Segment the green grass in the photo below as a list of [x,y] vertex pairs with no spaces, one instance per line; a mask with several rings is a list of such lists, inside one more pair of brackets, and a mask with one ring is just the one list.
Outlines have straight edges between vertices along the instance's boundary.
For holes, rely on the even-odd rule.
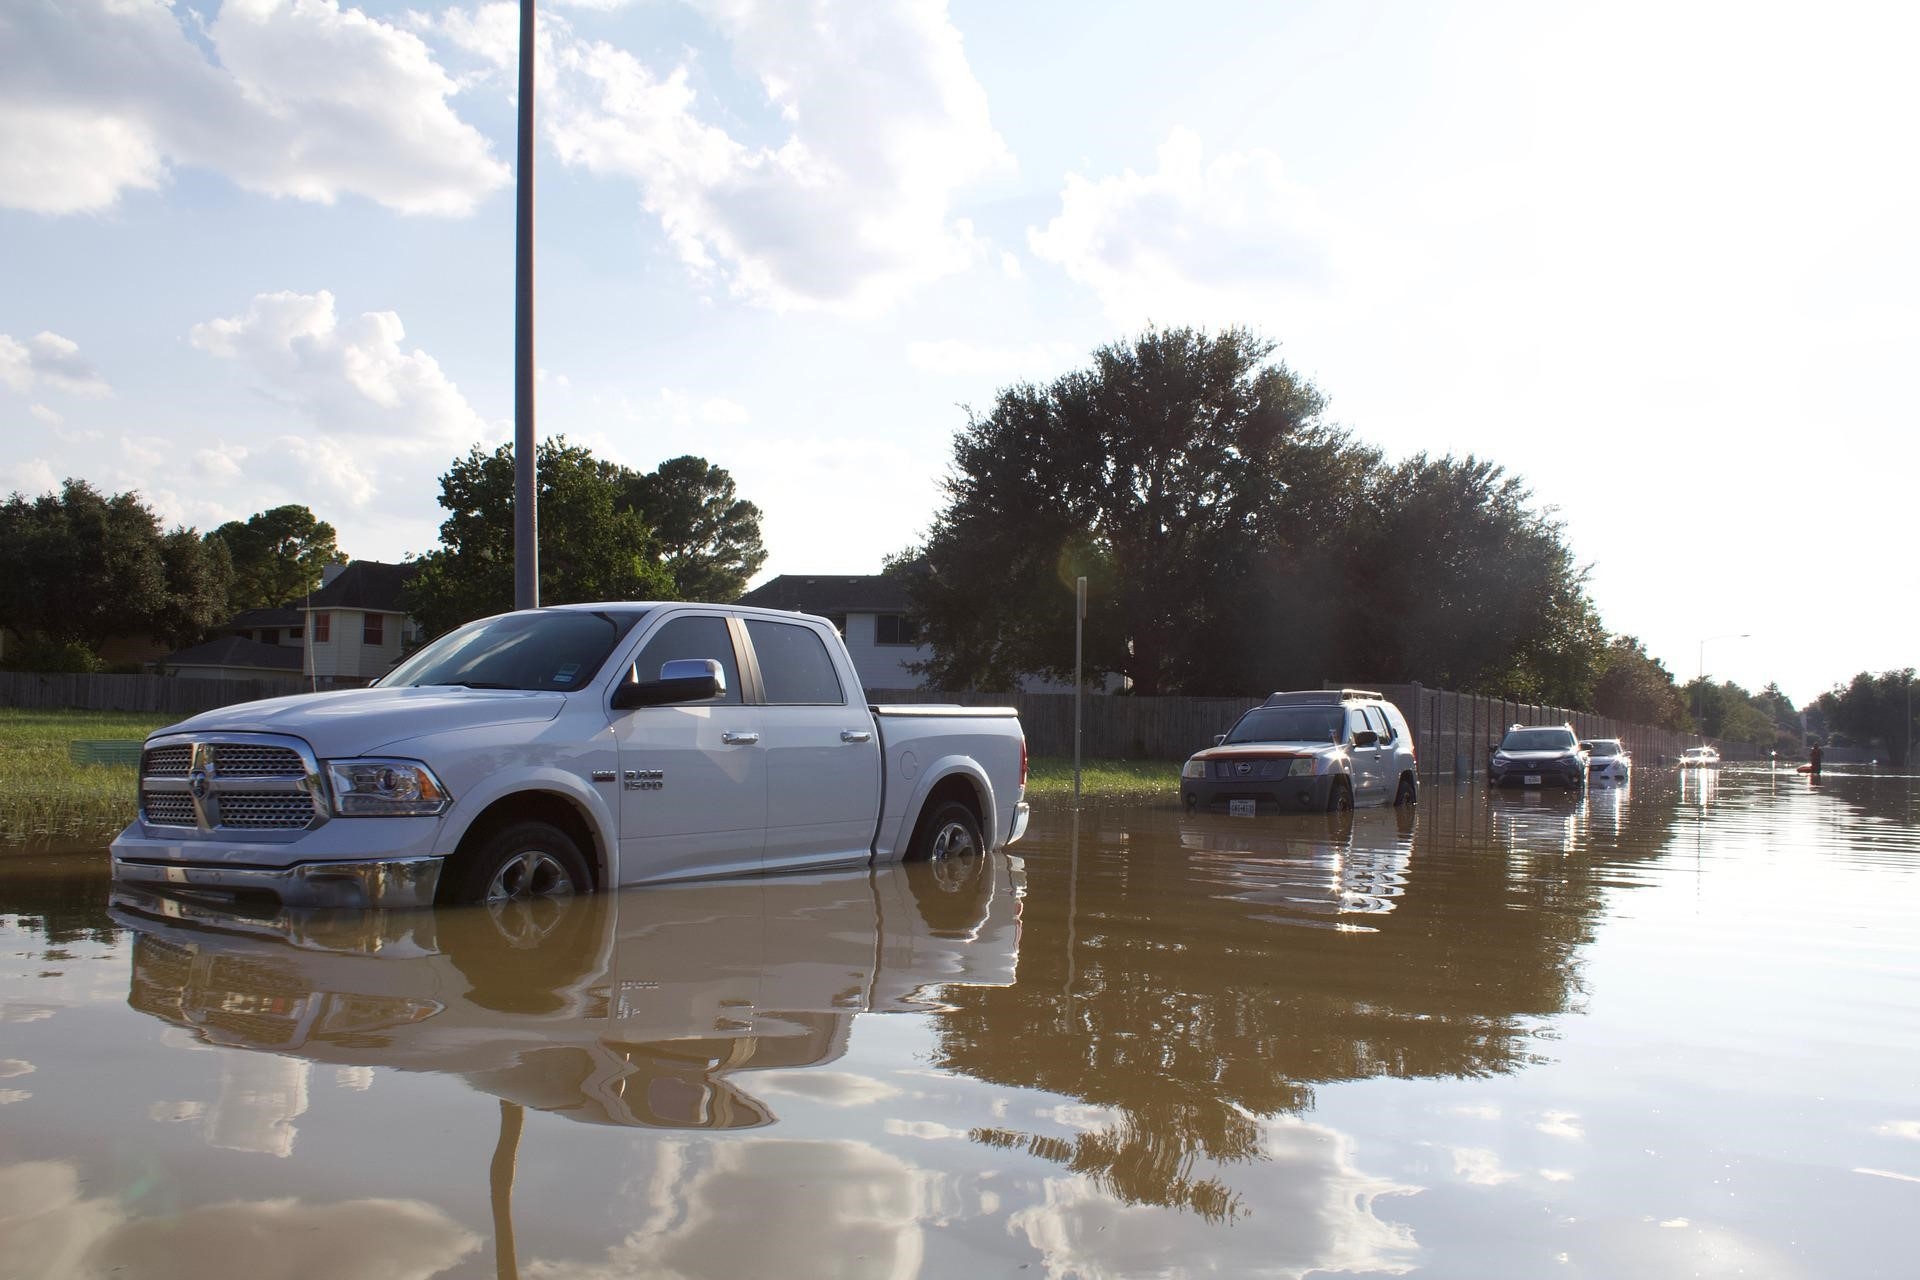
[[[1082,761],[1082,797],[1087,799],[1125,801],[1159,800],[1171,802],[1178,796],[1179,762],[1169,761],[1103,760]],[[1071,798],[1073,793],[1073,762],[1071,757],[1035,757],[1029,763],[1028,797]]]
[[[74,765],[69,759],[69,742],[81,739],[137,739],[178,717],[127,713],[25,711],[0,708],[0,846],[35,844],[50,840],[108,840],[135,816],[137,771],[133,766]],[[1167,761],[1085,760],[1082,771],[1082,798],[1111,801],[1170,801],[1178,794],[1178,763]],[[1029,796],[1055,800],[1073,796],[1073,769],[1071,757],[1035,757],[1030,763]]]
[[20,845],[52,840],[108,839],[133,818],[136,806],[137,769],[132,766],[74,765],[69,758],[69,743],[74,740],[140,739],[155,728],[180,717],[164,714],[34,711],[0,708],[0,845]]

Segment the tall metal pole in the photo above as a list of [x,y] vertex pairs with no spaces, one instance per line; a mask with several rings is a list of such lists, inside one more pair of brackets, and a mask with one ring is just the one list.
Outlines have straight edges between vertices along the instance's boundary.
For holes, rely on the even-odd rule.
[[1086,606],[1087,578],[1081,575],[1076,580],[1075,710],[1074,731],[1074,798],[1076,811],[1080,805],[1082,789],[1082,707],[1084,692],[1082,661],[1083,635]]
[[534,277],[534,184],[535,0],[520,0],[516,234],[515,374],[515,608],[533,608],[539,606],[539,580],[536,499],[535,390],[533,281]]

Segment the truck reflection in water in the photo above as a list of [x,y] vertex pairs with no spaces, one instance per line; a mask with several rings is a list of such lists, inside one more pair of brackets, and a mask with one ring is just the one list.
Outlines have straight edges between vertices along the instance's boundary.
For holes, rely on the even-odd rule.
[[827,1064],[843,1055],[855,1014],[936,1009],[945,984],[1010,986],[1016,976],[1024,873],[1019,859],[1004,854],[936,865],[922,863],[835,874],[675,885],[563,899],[409,912],[281,912],[253,917],[188,899],[117,888],[110,911],[134,936],[130,1005],[190,1030],[205,1043],[274,1052],[322,1063],[448,1073],[504,1100],[590,1123],[690,1129],[738,1129],[770,1124],[775,1113],[741,1081],[746,1072]]

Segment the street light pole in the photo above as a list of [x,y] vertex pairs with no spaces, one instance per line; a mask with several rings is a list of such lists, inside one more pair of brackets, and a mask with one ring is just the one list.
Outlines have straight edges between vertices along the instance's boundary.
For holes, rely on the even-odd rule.
[[534,142],[535,0],[520,0],[516,234],[515,366],[515,602],[515,608],[534,608],[539,606],[539,584],[536,497],[537,491],[534,396],[533,264]]

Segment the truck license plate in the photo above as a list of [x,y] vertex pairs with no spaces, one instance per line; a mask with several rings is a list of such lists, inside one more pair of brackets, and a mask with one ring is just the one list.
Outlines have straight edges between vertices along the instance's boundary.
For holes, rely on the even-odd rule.
[[1257,802],[1250,799],[1230,799],[1229,804],[1230,817],[1255,817],[1257,813]]
[[1529,785],[1536,786],[1542,784],[1542,775],[1536,774],[1523,775],[1523,785]]

